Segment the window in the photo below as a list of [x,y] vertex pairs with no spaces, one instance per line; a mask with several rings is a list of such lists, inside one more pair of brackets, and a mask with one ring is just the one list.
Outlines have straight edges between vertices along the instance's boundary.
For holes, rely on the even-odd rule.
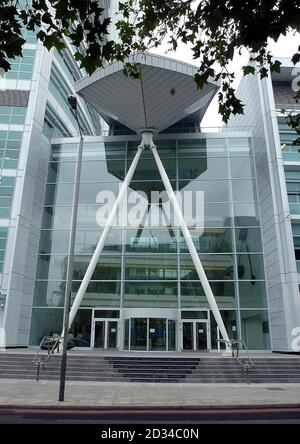
[[12,169],[16,169],[18,165],[19,152],[21,146],[22,132],[10,131],[0,131],[0,168]]
[[0,119],[1,123],[6,124],[18,124],[23,125],[25,122],[25,120],[27,109],[26,107],[14,107],[0,106]]
[[25,49],[23,51],[23,57],[17,57],[14,59],[10,59],[9,62],[11,65],[11,70],[6,73],[5,76],[8,79],[16,79],[31,80],[32,78],[34,64],[35,58],[35,50]]

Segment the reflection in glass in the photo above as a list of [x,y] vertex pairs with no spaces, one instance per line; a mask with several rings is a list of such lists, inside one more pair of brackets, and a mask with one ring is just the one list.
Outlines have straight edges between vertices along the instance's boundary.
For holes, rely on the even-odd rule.
[[[155,143],[159,152],[159,154],[162,159],[165,158],[171,158],[176,156],[176,140],[156,140]],[[135,140],[137,141],[128,141],[128,149],[127,153],[128,159],[132,159],[136,153],[138,144],[139,144],[139,140]],[[152,154],[151,150],[147,149],[142,152],[141,159],[153,158],[153,154]]]
[[124,307],[145,307],[168,308],[177,308],[178,286],[177,281],[173,282],[169,282],[165,281],[161,282],[135,282],[125,282],[125,290],[123,302]]
[[60,335],[63,327],[63,309],[51,308],[33,308],[32,312],[31,325],[30,341],[30,345],[39,345],[43,337],[47,336],[52,335],[56,333]]
[[248,349],[257,350],[264,350],[270,348],[270,337],[269,333],[268,312],[266,311],[259,311],[253,310],[251,311],[241,310],[240,314],[241,316],[241,335],[246,344]]
[[[224,323],[227,332],[230,339],[238,339],[237,315],[236,310],[219,310]],[[214,317],[211,311],[210,313],[211,327],[211,343],[212,349],[218,349],[217,336],[217,325]],[[225,344],[221,344],[220,348],[223,349],[225,348]],[[221,334],[220,337],[221,339]]]
[[37,268],[36,279],[46,279],[61,280],[65,280],[66,274],[67,260],[67,256],[61,255],[62,256],[46,255],[39,255],[38,259]]
[[197,179],[202,179],[202,177],[207,169],[207,160],[206,156],[201,158],[181,158],[178,167],[178,174],[180,179],[188,179],[192,180]]
[[[85,295],[82,301],[81,306],[86,307],[102,307],[100,306],[109,307],[120,307],[121,282],[119,281],[108,282],[102,281],[90,281]],[[81,283],[81,281],[73,281],[72,292],[72,303],[74,299]]]
[[67,254],[68,252],[69,245],[70,231],[62,231],[42,230],[40,240],[40,254]]
[[76,347],[90,347],[91,331],[92,314],[92,310],[84,309],[79,309],[76,315],[70,330],[70,336]]
[[45,205],[72,205],[73,192],[74,184],[59,183],[57,184],[47,184],[46,186],[45,201]]
[[231,156],[235,155],[240,156],[246,156],[251,155],[252,152],[251,147],[251,142],[249,138],[230,138],[228,139],[229,149],[229,155]]
[[[199,280],[197,281],[181,281],[180,286],[181,284],[181,308],[188,308],[192,307],[199,308],[210,308],[202,286]],[[216,282],[209,282],[219,308],[235,308],[237,304],[235,295],[235,291],[234,282],[228,281],[220,281]]]
[[196,350],[207,350],[208,346],[207,341],[207,323],[203,322],[197,322],[195,323],[196,331]]
[[246,254],[238,254],[237,256],[238,278],[240,279],[252,281],[254,287],[256,280],[260,280],[264,279],[264,269],[263,256],[256,254]]
[[239,290],[240,308],[267,308],[266,290],[265,286],[265,282],[261,281],[239,281]]
[[154,351],[162,351],[166,350],[166,319],[154,319],[150,318],[149,321],[149,351],[153,350]]
[[[206,228],[202,234],[202,229],[197,236],[197,230],[190,230],[194,244],[196,248],[199,253],[227,253],[233,252],[232,235],[232,230],[227,228]],[[188,253],[188,248],[184,238],[181,236],[179,241],[180,243],[180,252],[184,253]]]
[[146,228],[141,227],[140,229],[130,230],[126,230],[126,251],[133,253],[177,253],[177,238],[176,240],[177,230],[167,227],[158,229],[154,229]]
[[132,318],[131,321],[131,350],[147,350],[147,319],[145,318]]
[[168,280],[177,279],[177,255],[153,255],[147,254],[142,257],[139,255],[127,255],[125,258],[125,280],[150,280],[152,279],[157,280]]
[[44,209],[42,224],[42,228],[47,229],[66,229],[70,228],[71,222],[71,213],[72,207],[47,207],[47,205]]
[[[113,193],[114,199],[116,199],[119,192],[120,183],[114,182],[98,182],[96,183],[81,183],[79,193],[79,204],[94,204],[98,203],[100,207],[100,205],[107,202],[107,193]],[[111,202],[114,203],[114,201]]]
[[[148,181],[151,180],[161,180],[161,177],[156,165],[155,161],[152,154],[152,157],[148,158],[149,159],[141,158],[135,171],[132,179],[133,181],[138,180]],[[162,158],[162,162],[170,180],[176,179],[176,162],[175,158],[173,159],[166,159]],[[128,170],[130,166],[131,162],[128,162],[127,169]]]
[[65,281],[50,281],[46,280],[44,281],[40,281],[36,280],[35,285],[34,297],[33,304],[35,306],[51,306],[53,307],[64,306],[65,292]]
[[183,350],[193,350],[194,348],[194,335],[193,322],[186,322],[186,321],[182,323],[183,339]]
[[[218,254],[215,255],[211,254],[201,254],[199,256],[207,276],[209,280],[233,280],[233,259],[232,255]],[[182,280],[198,280],[198,275],[195,268],[194,264],[190,256],[191,255],[181,254],[180,257],[180,275]]]
[[225,203],[227,204],[219,203],[207,203],[204,199],[204,227],[229,227],[232,225],[231,210],[231,204]]
[[[179,181],[179,187],[182,192],[186,192],[189,191],[193,200],[191,202],[194,206],[196,202],[196,192],[203,192],[203,198],[205,202],[217,202],[221,203],[230,201],[228,188],[229,186],[229,180],[217,180],[211,181],[200,180],[186,181]],[[182,196],[183,202],[184,202],[185,197],[184,193]]]
[[83,161],[81,169],[81,182],[113,182],[118,183],[124,179],[125,175],[125,160],[98,160],[90,162],[91,161]]
[[94,343],[94,348],[98,348],[103,349],[105,344],[104,345],[105,337],[105,321],[95,321]]
[[78,144],[68,143],[66,144],[51,144],[50,160],[57,161],[62,160],[66,161],[67,160],[71,160],[76,161],[77,158]]
[[[97,264],[94,272],[92,276],[92,280],[120,280],[121,274],[121,256],[102,255],[99,260]],[[81,256],[77,255],[74,259],[74,265],[73,280],[82,280],[89,264],[92,256]]]
[[226,139],[211,139],[194,139],[178,140],[178,155],[180,158],[187,157],[199,157],[203,156],[208,157],[213,157],[211,156],[220,157],[225,156],[227,152],[226,145]]
[[168,320],[168,351],[175,351],[176,347],[176,324],[174,320]]
[[236,202],[252,202],[257,201],[257,194],[256,190],[255,181],[253,180],[241,179],[243,180],[232,180],[233,201]]
[[100,227],[98,223],[97,222],[97,213],[100,207],[100,205],[99,204],[95,205],[90,205],[86,204],[84,205],[80,204],[78,208],[77,225],[77,229],[100,229]]
[[230,159],[231,175],[232,178],[250,178],[255,177],[254,162],[253,158],[251,157],[231,157]]
[[[93,254],[99,241],[102,231],[100,228],[97,230],[77,230],[76,236],[75,253],[80,254]],[[122,230],[116,229],[111,229],[107,237],[103,251],[106,252],[121,252],[122,248]]]
[[108,337],[107,342],[107,347],[110,349],[116,349],[117,347],[118,326],[118,322],[116,321],[108,321],[107,324],[108,331],[107,333]]
[[259,215],[258,206],[256,203],[252,203],[248,202],[250,203],[238,204],[234,204],[234,223],[236,227],[250,227],[259,226]]
[[124,349],[127,350],[129,349],[129,319],[126,319],[124,325]]
[[235,230],[236,234],[236,247],[238,252],[262,252],[262,245],[260,228],[249,228],[243,227]]
[[75,175],[75,171],[76,163],[74,162],[50,162],[49,165],[47,181],[48,183],[67,182],[74,182]]

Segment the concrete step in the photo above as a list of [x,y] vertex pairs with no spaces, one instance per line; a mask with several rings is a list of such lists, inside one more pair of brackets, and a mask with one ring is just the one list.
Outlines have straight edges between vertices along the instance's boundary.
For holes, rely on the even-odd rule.
[[[183,357],[165,357],[91,356],[69,356],[67,363],[67,379],[75,381],[116,381],[141,382],[145,383],[154,382],[169,383],[173,382],[194,383],[246,383],[246,372],[243,373],[241,366],[231,357],[201,357],[197,358]],[[279,383],[300,382],[300,358],[283,358],[257,358],[253,359],[255,366],[249,370],[249,381],[255,383]],[[35,354],[0,354],[0,378],[11,379],[36,379],[37,367],[33,362]],[[54,354],[45,364],[45,371],[41,365],[40,374],[40,380],[58,380],[60,376],[61,355]],[[247,359],[242,355],[241,360]]]

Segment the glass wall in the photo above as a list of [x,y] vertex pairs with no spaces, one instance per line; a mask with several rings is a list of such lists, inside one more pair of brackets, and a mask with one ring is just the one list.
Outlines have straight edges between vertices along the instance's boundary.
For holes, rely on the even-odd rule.
[[[300,159],[300,153],[299,146],[294,143],[297,138],[297,134],[288,124],[286,118],[278,118],[279,131],[282,147],[283,159],[285,163],[289,161],[289,166],[285,166],[285,173],[287,192],[288,196],[289,208],[291,215],[300,215],[300,173],[297,167],[292,166],[293,161],[297,165]],[[292,226],[294,246],[296,265],[298,273],[300,273],[300,234],[299,225],[295,222]]]
[[[196,203],[192,200],[183,206],[185,218],[195,220],[194,226],[190,226],[192,237],[229,331],[229,335],[247,339],[252,349],[269,349],[268,319],[263,258],[254,166],[251,144],[247,138],[211,138],[205,139],[172,138],[156,141],[161,158],[175,190],[190,192],[183,195],[193,196],[198,190],[204,193],[204,215],[200,221],[195,217]],[[118,218],[109,236],[82,303],[82,309],[90,311],[93,307],[104,308],[156,308],[185,309],[209,309],[208,304],[185,242],[172,213],[166,214],[168,199],[161,194],[157,202],[151,191],[162,192],[164,188],[154,163],[150,150],[144,150],[129,190],[130,198],[126,213],[133,215],[136,200],[142,202],[145,210],[135,226],[127,219]],[[34,297],[33,326],[43,311],[57,311],[59,306],[63,308],[72,201],[77,145],[71,142],[60,145],[53,145],[50,157]],[[106,204],[108,214],[111,207],[102,197],[102,192],[108,191],[115,197],[135,154],[139,141],[109,141],[85,144],[84,149],[81,179],[73,281],[73,298],[78,289],[103,228],[99,221],[99,212]],[[131,334],[132,347],[144,347],[135,336],[136,330],[145,328],[142,321],[146,316],[139,316],[139,323]],[[212,320],[212,345],[216,348],[216,330]],[[156,209],[154,223],[151,211],[155,205]],[[36,336],[32,336],[32,343],[36,342]]]
[[17,57],[14,59],[10,59],[9,62],[11,65],[11,69],[5,74],[5,78],[10,79],[14,79],[31,80],[32,78],[33,71],[35,59],[35,50],[29,49],[23,49],[23,53],[22,57]]
[[16,169],[18,166],[18,162],[21,145],[23,133],[18,131],[0,131],[0,169]]
[[0,120],[1,124],[13,124],[24,125],[27,109],[27,107],[20,107],[4,106],[0,106]]

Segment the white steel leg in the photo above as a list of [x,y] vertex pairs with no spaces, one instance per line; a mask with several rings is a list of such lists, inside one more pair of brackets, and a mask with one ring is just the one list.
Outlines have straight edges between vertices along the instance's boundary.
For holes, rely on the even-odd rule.
[[110,230],[114,222],[119,208],[123,200],[126,193],[131,180],[136,168],[141,155],[142,151],[144,147],[144,142],[139,146],[139,147],[125,178],[111,212],[108,218],[94,253],[85,274],[75,298],[72,307],[70,311],[69,320],[69,328],[70,328],[75,317],[79,307],[86,292],[88,286],[93,274],[98,261],[103,249],[106,240]]
[[183,216],[182,212],[164,167],[159,156],[155,145],[151,145],[150,147],[152,151],[159,171],[170,201],[173,206],[175,214],[186,242],[194,264],[205,294],[222,336],[224,340],[229,341],[228,335],[219,310],[214,296],[199,257],[188,228]]

